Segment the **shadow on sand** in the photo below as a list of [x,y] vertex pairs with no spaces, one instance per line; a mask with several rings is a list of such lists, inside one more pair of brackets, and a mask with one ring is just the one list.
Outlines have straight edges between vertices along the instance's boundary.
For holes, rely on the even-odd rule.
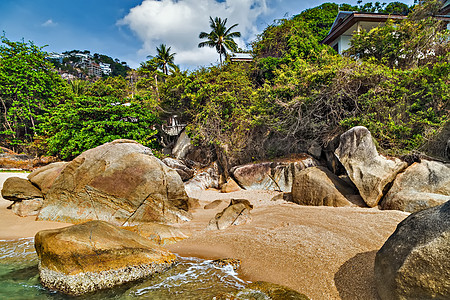
[[334,276],[334,280],[341,299],[346,300],[363,299],[370,300],[376,300],[380,299],[377,294],[375,286],[374,271],[374,266],[375,256],[377,251],[370,251],[357,254],[342,265]]

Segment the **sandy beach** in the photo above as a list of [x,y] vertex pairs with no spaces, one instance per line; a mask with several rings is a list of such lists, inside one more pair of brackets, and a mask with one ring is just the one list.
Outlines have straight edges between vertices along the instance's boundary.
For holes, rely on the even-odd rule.
[[[213,259],[220,258],[236,258],[242,261],[239,273],[244,279],[252,281],[261,280],[284,285],[303,293],[312,299],[378,299],[374,288],[373,267],[376,252],[393,232],[400,221],[407,217],[407,213],[374,209],[350,207],[342,208],[301,206],[281,200],[271,201],[276,192],[260,191],[242,191],[225,194],[214,190],[194,192],[189,196],[199,199],[200,207],[193,211],[194,220],[176,225],[191,237],[167,248],[182,256],[190,256]],[[34,236],[39,230],[69,226],[64,223],[35,221],[35,217],[19,217],[6,208],[11,202],[0,198],[0,239],[7,240]],[[251,211],[252,222],[223,230],[206,231],[205,229],[210,219],[227,206],[231,198],[248,199],[255,208]],[[27,177],[27,173],[0,173],[0,188],[6,178],[10,176]],[[215,200],[222,200],[221,204],[213,209],[204,209],[203,206]]]

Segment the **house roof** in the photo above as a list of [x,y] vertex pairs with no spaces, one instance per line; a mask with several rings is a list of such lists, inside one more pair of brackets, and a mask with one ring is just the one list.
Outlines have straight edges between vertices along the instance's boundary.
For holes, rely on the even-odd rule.
[[233,53],[231,57],[231,61],[252,61],[253,59],[253,57],[251,53]]
[[337,38],[349,29],[355,24],[360,21],[369,22],[379,23],[383,23],[390,19],[398,20],[405,19],[407,16],[399,15],[392,15],[373,13],[368,13],[348,12],[342,11],[344,12],[339,12],[332,26],[328,35],[322,41],[323,44],[331,44]]
[[[401,15],[393,15],[374,13],[364,13],[343,11],[339,12],[327,36],[323,39],[321,43],[329,45],[348,30],[359,21],[363,22],[374,23],[385,23],[389,19],[398,20],[402,20],[408,17]],[[444,15],[439,16],[435,16],[436,19],[441,20],[446,22],[450,22],[450,16]],[[450,0],[447,0],[445,9],[450,10]]]

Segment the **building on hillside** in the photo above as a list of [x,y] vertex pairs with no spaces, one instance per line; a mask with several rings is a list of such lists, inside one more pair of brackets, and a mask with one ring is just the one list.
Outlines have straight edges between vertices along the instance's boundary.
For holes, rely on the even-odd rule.
[[[369,31],[376,27],[382,26],[390,19],[397,21],[407,18],[406,16],[400,15],[393,15],[374,13],[361,13],[357,12],[341,11],[338,14],[327,36],[323,39],[321,43],[331,46],[337,53],[341,54],[350,47],[350,41],[353,35],[358,33],[363,30]],[[447,28],[449,28],[450,21],[450,17],[449,13],[450,9],[450,0],[447,0],[444,4],[439,16],[435,16],[436,19],[447,22]]]
[[101,69],[103,74],[108,75],[110,75],[112,71],[110,64],[108,64],[100,62],[99,65]]
[[253,60],[252,54],[250,53],[233,53],[230,58],[231,62],[252,62]]

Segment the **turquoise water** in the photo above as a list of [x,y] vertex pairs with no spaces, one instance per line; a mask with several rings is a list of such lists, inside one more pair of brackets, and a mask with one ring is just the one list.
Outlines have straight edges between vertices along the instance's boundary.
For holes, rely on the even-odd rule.
[[180,263],[168,271],[137,282],[127,284],[111,289],[79,297],[71,297],[57,292],[49,291],[40,285],[37,266],[38,261],[34,248],[34,240],[30,238],[13,241],[0,241],[0,299],[16,300],[29,299],[137,299],[210,299],[222,293],[234,292],[246,286],[247,282],[240,279],[230,266],[223,268],[218,268],[212,265],[211,261],[194,258],[180,258]]

